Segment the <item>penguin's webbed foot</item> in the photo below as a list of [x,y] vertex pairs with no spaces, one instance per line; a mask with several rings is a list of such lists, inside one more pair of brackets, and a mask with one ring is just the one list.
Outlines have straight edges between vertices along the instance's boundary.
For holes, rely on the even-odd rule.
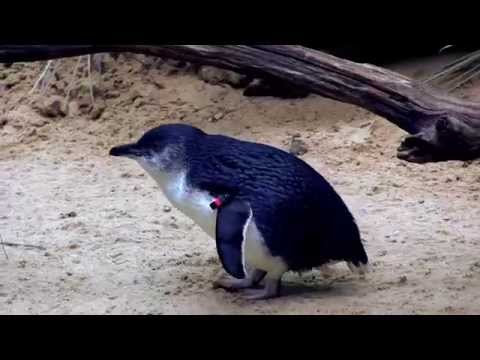
[[213,287],[214,289],[223,288],[223,289],[232,291],[242,289],[250,288],[253,284],[252,280],[248,278],[240,279],[231,278],[227,277],[222,277],[213,282]]
[[258,270],[253,270],[246,278],[242,279],[238,279],[230,277],[223,273],[213,284],[214,289],[221,288],[232,291],[242,289],[246,289],[254,287],[262,280],[266,273],[262,271]]
[[265,279],[265,287],[262,289],[251,289],[245,290],[242,294],[246,300],[265,300],[274,298],[280,296],[280,280],[276,279]]

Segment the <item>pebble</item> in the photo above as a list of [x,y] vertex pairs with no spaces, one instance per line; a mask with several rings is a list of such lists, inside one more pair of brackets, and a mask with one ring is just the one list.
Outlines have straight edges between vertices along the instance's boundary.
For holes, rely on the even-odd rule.
[[42,105],[38,106],[38,110],[41,115],[48,117],[53,118],[61,116],[65,116],[67,112],[66,107],[63,103],[63,98],[59,96],[53,96],[53,97],[46,99]]
[[198,74],[199,78],[204,81],[213,85],[217,85],[223,83],[228,84],[235,88],[243,87],[247,85],[248,81],[247,77],[231,71],[217,68],[210,66],[203,66],[199,68]]
[[72,218],[77,217],[77,213],[74,211],[70,211],[72,212],[65,213],[61,213],[60,216],[61,219]]
[[294,135],[292,138],[290,147],[289,152],[294,155],[299,156],[306,154],[309,150],[306,143],[302,140]]
[[100,118],[104,112],[106,108],[106,106],[104,105],[95,105],[93,108],[93,109],[89,115],[89,118],[93,120],[96,120]]
[[216,122],[222,119],[225,115],[224,113],[220,112],[218,113],[217,113],[212,117],[210,121],[212,122]]

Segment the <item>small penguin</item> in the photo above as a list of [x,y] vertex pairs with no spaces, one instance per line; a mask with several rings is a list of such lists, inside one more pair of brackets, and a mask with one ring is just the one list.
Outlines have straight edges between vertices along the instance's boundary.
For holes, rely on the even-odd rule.
[[[271,146],[239,140],[225,136],[208,134],[197,128],[182,124],[169,124],[157,127],[145,133],[138,142],[111,148],[110,155],[134,159],[158,183],[164,194],[173,205],[196,223],[211,237],[215,239],[218,254],[223,267],[230,276],[222,276],[214,282],[215,286],[230,290],[243,289],[249,299],[266,299],[279,296],[282,275],[288,271],[305,271],[324,266],[331,262],[346,262],[352,271],[365,272],[368,261],[355,220],[341,198],[324,178],[304,161],[286,152]],[[265,286],[259,289],[257,285],[263,280]]]

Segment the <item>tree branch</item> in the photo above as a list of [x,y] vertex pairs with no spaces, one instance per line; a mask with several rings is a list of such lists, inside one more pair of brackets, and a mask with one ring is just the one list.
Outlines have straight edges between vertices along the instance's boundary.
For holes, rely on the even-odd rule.
[[254,46],[234,45],[215,46],[207,45],[171,45],[157,46],[143,45],[121,46],[40,46],[8,46],[0,47],[0,62],[43,60],[62,57],[103,52],[130,52],[182,60],[219,67],[270,80],[280,80],[325,97],[359,106],[381,116],[411,134],[399,147],[398,156],[403,159],[416,162],[455,160],[469,160],[480,156],[480,104],[469,102],[451,97],[421,83],[386,69],[371,65],[356,63],[304,47],[292,45],[258,45]]

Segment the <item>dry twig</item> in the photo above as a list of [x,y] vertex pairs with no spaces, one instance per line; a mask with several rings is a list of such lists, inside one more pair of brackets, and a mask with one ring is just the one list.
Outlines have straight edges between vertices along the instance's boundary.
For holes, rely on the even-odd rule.
[[92,72],[92,56],[94,55],[87,55],[87,67],[89,83],[90,96],[91,100],[92,106],[94,106],[94,95],[93,91]]
[[42,246],[33,245],[29,244],[23,244],[8,242],[3,242],[2,240],[2,244],[3,246],[18,247],[23,247],[29,249],[46,250],[46,248]]
[[3,240],[3,238],[0,233],[0,242],[2,246],[3,251],[7,260],[9,259],[8,255],[5,248],[5,244]]

